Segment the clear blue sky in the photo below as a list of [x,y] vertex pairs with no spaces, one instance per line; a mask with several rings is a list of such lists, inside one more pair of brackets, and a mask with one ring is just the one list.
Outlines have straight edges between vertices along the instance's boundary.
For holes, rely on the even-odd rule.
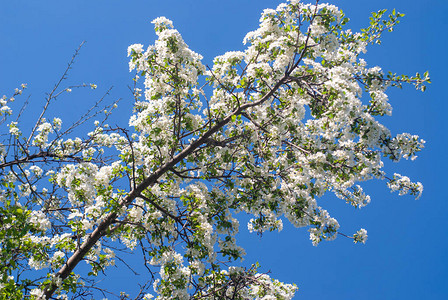
[[[394,133],[407,132],[421,135],[427,142],[425,149],[414,162],[403,161],[398,164],[386,164],[388,172],[403,173],[424,184],[424,194],[419,200],[390,193],[383,182],[369,182],[366,189],[372,195],[372,203],[361,210],[355,210],[340,200],[328,197],[320,202],[339,222],[344,233],[351,234],[361,227],[368,229],[369,237],[367,245],[354,245],[351,240],[340,237],[335,242],[323,242],[317,247],[311,246],[306,229],[294,229],[287,225],[281,233],[270,233],[261,237],[242,233],[240,243],[246,247],[248,264],[259,261],[265,271],[270,269],[273,277],[288,282],[296,282],[300,288],[295,299],[448,299],[448,237],[446,228],[448,219],[447,170],[447,131],[446,118],[448,103],[445,90],[446,82],[448,35],[448,3],[443,0],[418,1],[414,0],[335,0],[329,2],[342,8],[352,22],[348,26],[355,30],[367,25],[370,12],[384,8],[397,10],[407,14],[395,31],[385,35],[382,45],[370,47],[366,59],[370,66],[378,65],[394,72],[412,74],[429,70],[433,82],[424,94],[409,88],[390,91],[389,96],[394,109],[393,116],[385,121]],[[23,82],[28,83],[32,109],[41,107],[44,97],[59,77],[76,48],[83,40],[87,41],[69,78],[69,84],[95,82],[99,89],[91,93],[75,93],[57,101],[53,113],[69,119],[89,105],[111,86],[115,86],[109,99],[122,98],[122,121],[126,124],[132,98],[127,88],[131,81],[126,54],[127,47],[132,43],[153,44],[155,37],[150,21],[159,16],[165,16],[172,20],[191,48],[204,56],[204,62],[210,64],[215,56],[227,51],[243,49],[242,40],[247,32],[256,28],[261,11],[265,8],[275,8],[280,1],[254,0],[199,1],[169,0],[105,0],[47,1],[1,0],[0,8],[0,95],[8,94]],[[111,284],[125,287],[123,278],[116,274]]]

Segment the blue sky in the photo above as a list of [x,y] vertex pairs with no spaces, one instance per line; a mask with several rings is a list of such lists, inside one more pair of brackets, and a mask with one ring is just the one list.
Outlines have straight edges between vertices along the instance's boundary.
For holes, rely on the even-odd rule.
[[[342,8],[351,21],[348,26],[354,30],[367,26],[370,12],[384,8],[395,9],[407,15],[394,32],[385,35],[381,46],[371,46],[364,58],[370,66],[380,65],[384,70],[411,75],[429,70],[433,83],[424,94],[409,87],[402,90],[390,90],[389,95],[394,108],[392,118],[383,120],[394,133],[407,132],[418,134],[427,141],[426,147],[415,162],[402,161],[398,164],[386,164],[386,171],[402,173],[424,184],[424,194],[419,200],[390,193],[383,182],[370,182],[365,186],[372,198],[372,203],[361,210],[355,210],[341,201],[330,197],[323,199],[321,203],[339,222],[344,233],[351,234],[361,227],[368,229],[369,237],[367,245],[356,245],[341,236],[335,242],[323,242],[317,247],[311,246],[306,229],[295,229],[287,225],[281,233],[269,233],[261,237],[242,232],[240,242],[248,253],[245,262],[249,264],[259,261],[265,271],[270,270],[273,277],[300,286],[296,299],[448,299],[448,239],[446,227],[448,208],[448,197],[445,191],[448,165],[446,157],[447,135],[446,115],[448,104],[445,89],[446,56],[448,43],[448,4],[444,1],[391,0],[387,1],[334,0],[329,2]],[[132,43],[153,44],[155,37],[150,21],[159,16],[165,16],[173,21],[190,48],[204,56],[204,63],[211,64],[214,56],[230,51],[243,49],[242,40],[247,32],[257,27],[259,16],[264,8],[275,8],[281,1],[265,0],[188,1],[174,0],[120,0],[34,1],[0,1],[0,95],[9,94],[23,82],[28,84],[27,95],[31,93],[29,110],[41,108],[46,91],[50,91],[62,72],[77,46],[83,41],[87,41],[67,82],[71,84],[92,82],[98,84],[98,89],[88,93],[81,92],[59,99],[51,113],[69,120],[77,116],[111,86],[114,86],[109,99],[123,98],[117,121],[126,124],[132,98],[127,86],[131,84],[131,75],[128,71],[127,48]],[[111,285],[127,287],[117,272],[112,278]]]

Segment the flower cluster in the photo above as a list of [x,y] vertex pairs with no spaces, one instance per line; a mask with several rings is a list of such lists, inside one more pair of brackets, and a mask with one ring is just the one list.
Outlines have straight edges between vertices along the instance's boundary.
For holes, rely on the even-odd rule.
[[405,195],[409,193],[412,195],[414,195],[417,200],[422,195],[423,189],[423,185],[419,182],[414,183],[408,178],[410,177],[399,175],[401,174],[394,173],[393,179],[390,180],[387,184],[391,191],[392,192],[398,191],[400,196]]
[[367,240],[367,232],[366,230],[362,228],[355,234],[354,235],[354,243],[358,243],[359,242],[365,244],[365,243]]

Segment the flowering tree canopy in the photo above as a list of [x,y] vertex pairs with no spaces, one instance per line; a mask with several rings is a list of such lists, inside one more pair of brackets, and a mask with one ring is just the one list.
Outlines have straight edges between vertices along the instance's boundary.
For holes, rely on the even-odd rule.
[[[241,267],[245,251],[235,240],[239,229],[238,213],[249,215],[248,231],[258,233],[283,229],[283,221],[308,229],[313,245],[336,238],[339,233],[352,239],[356,243],[366,243],[367,231],[362,228],[351,235],[340,232],[339,224],[317,201],[327,192],[359,209],[372,200],[362,189],[361,182],[371,179],[383,179],[392,191],[420,197],[423,187],[400,174],[385,174],[382,160],[414,159],[425,143],[418,136],[405,133],[394,136],[380,121],[383,116],[390,116],[392,111],[386,92],[387,88],[410,84],[423,91],[429,80],[428,74],[409,76],[386,73],[379,67],[369,67],[362,55],[369,44],[380,44],[382,33],[393,29],[403,15],[394,11],[387,17],[384,10],[372,14],[369,27],[356,34],[345,27],[348,20],[336,6],[325,4],[304,4],[296,0],[263,11],[258,29],[248,33],[244,40],[246,50],[226,53],[215,58],[211,67],[204,66],[200,55],[190,49],[170,20],[162,17],[153,21],[158,38],[154,45],[146,47],[138,43],[129,47],[130,71],[135,70],[134,111],[129,120],[129,128],[108,126],[107,119],[116,104],[105,107],[105,118],[98,120],[85,136],[75,137],[75,127],[98,116],[98,103],[79,121],[65,129],[60,118],[46,119],[48,107],[54,99],[78,87],[97,87],[93,84],[62,88],[63,78],[48,95],[44,108],[34,126],[26,127],[20,121],[21,110],[13,111],[11,102],[22,94],[26,85],[1,99],[2,139],[0,146],[0,299],[56,299],[81,298],[108,292],[96,287],[95,277],[100,273],[105,273],[120,255],[120,247],[143,253],[147,281],[135,299],[291,299],[298,288],[294,285],[280,282],[257,270],[258,266]],[[81,261],[86,261],[90,267],[80,266]]]

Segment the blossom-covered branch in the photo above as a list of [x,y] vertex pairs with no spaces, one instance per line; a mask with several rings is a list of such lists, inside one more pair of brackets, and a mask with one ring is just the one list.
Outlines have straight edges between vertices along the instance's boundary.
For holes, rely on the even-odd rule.
[[[345,29],[348,20],[337,7],[327,4],[305,4],[296,0],[263,11],[258,29],[248,33],[244,40],[246,50],[229,52],[215,58],[211,67],[205,67],[201,56],[190,49],[170,20],[160,17],[153,21],[158,39],[145,49],[140,43],[128,48],[130,71],[135,70],[134,113],[129,120],[129,128],[109,126],[105,120],[95,122],[93,130],[83,138],[69,138],[72,130],[63,131],[61,118],[48,122],[41,116],[26,140],[18,122],[10,122],[6,128],[9,141],[3,144],[1,167],[5,171],[0,178],[4,187],[1,192],[2,245],[7,245],[0,258],[5,264],[0,289],[13,297],[31,296],[40,299],[70,296],[77,292],[94,293],[95,284],[85,284],[119,260],[118,244],[132,250],[140,248],[157,299],[292,299],[297,289],[295,285],[282,283],[257,270],[259,266],[239,267],[246,251],[236,243],[240,222],[236,215],[243,212],[251,217],[246,227],[250,232],[281,231],[286,220],[295,226],[308,228],[313,246],[342,234],[357,243],[366,243],[367,231],[363,228],[352,234],[343,233],[338,222],[319,202],[320,196],[331,194],[357,208],[363,208],[372,201],[362,188],[362,182],[371,179],[387,179],[390,190],[420,196],[422,185],[396,173],[391,179],[383,170],[383,159],[414,159],[425,143],[418,136],[405,133],[394,136],[380,121],[393,112],[386,92],[388,87],[409,83],[420,89],[430,81],[429,75],[410,77],[384,74],[380,67],[369,67],[362,57],[369,43],[378,43],[384,31],[393,29],[402,15],[395,12],[383,22],[384,11],[374,14],[369,27],[358,34]],[[136,299],[152,299],[149,284],[145,281]],[[45,279],[33,276],[31,269],[46,269]],[[80,261],[88,262],[89,274],[81,276]],[[18,273],[23,274],[20,281],[10,277]],[[1,110],[12,116],[10,107]],[[8,103],[4,96],[3,107]]]

